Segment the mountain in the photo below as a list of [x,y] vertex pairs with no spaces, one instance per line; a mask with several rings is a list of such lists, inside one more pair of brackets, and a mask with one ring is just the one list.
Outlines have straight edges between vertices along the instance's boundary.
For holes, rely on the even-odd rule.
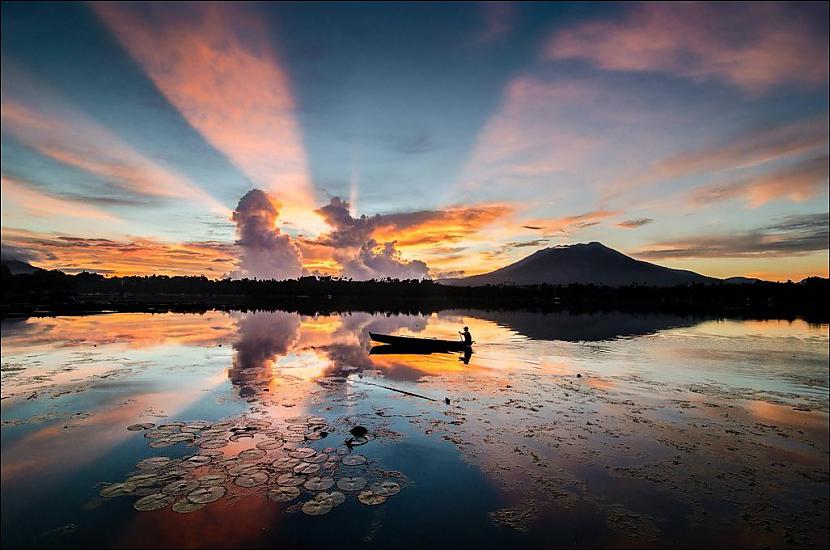
[[42,269],[31,265],[25,262],[17,260],[10,260],[2,259],[2,265],[7,267],[13,275],[21,274],[25,274],[32,273],[37,271],[41,271]]
[[442,280],[444,284],[460,286],[478,286],[490,284],[539,284],[543,283],[561,285],[573,283],[613,286],[643,285],[648,286],[670,286],[693,283],[714,283],[720,280],[689,271],[668,268],[632,258],[596,242],[546,248],[512,264],[489,273],[457,279]]

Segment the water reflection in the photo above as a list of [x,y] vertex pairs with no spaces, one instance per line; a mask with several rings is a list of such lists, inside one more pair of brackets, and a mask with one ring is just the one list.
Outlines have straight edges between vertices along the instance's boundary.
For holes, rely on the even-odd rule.
[[[337,446],[354,423],[368,426],[378,437],[359,452],[414,479],[413,488],[379,515],[356,504],[317,532],[321,546],[354,545],[362,542],[372,521],[393,524],[404,537],[378,534],[377,545],[406,545],[413,521],[435,531],[441,518],[480,503],[482,526],[471,512],[461,525],[445,526],[472,535],[480,545],[497,540],[517,546],[670,544],[694,534],[717,546],[726,531],[739,543],[779,545],[787,532],[819,547],[826,541],[827,480],[828,328],[800,322],[705,320],[667,315],[576,315],[511,312],[449,311],[428,315],[380,315],[360,312],[311,316],[280,312],[210,312],[203,315],[119,314],[3,321],[2,412],[3,546],[37,546],[42,533],[76,522],[85,538],[65,539],[64,544],[186,546],[235,545],[296,545],[306,540],[308,524],[257,495],[220,502],[185,517],[169,510],[136,515],[129,505],[82,513],[100,482],[124,479],[139,459],[164,452],[174,457],[195,451],[182,445],[150,450],[145,439],[124,428],[133,423],[322,415],[331,428],[331,436],[302,445]],[[477,341],[474,354],[445,353],[415,354],[371,346],[368,332],[454,339],[461,326],[469,326]],[[222,461],[254,442],[240,439],[222,448]],[[479,477],[460,483],[464,468],[473,468]],[[435,513],[412,515],[413,505]],[[483,486],[498,491],[497,496],[483,494]],[[726,512],[711,502],[730,502]],[[770,527],[755,539],[760,524]]]

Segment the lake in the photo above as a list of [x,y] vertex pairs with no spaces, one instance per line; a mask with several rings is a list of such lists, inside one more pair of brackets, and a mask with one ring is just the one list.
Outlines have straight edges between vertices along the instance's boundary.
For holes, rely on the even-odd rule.
[[[449,311],[428,315],[352,313],[310,316],[287,312],[207,312],[203,314],[127,313],[2,320],[2,547],[237,547],[458,547],[599,546],[707,547],[824,546],[828,545],[828,325],[795,320],[735,320],[656,315]],[[473,354],[370,355],[369,332],[455,339],[466,325],[476,341]]]

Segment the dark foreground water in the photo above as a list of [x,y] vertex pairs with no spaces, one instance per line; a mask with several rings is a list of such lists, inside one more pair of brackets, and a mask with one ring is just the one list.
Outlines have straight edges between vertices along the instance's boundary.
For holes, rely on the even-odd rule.
[[[432,316],[352,314],[310,317],[285,312],[181,314],[118,314],[2,321],[2,547],[247,546],[327,547],[726,546],[828,546],[828,326],[795,321],[713,321],[671,316],[582,315],[448,311]],[[368,331],[454,338],[466,324],[478,342],[467,364],[460,354],[369,355]],[[349,433],[356,426],[365,427],[367,435]]]

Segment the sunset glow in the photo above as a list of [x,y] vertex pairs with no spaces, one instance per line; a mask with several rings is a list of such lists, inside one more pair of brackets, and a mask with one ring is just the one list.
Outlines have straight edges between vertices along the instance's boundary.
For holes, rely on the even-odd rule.
[[153,4],[96,2],[67,4],[3,3],[2,110],[2,257],[71,273],[87,270],[109,275],[154,274],[278,278],[317,274],[355,278],[436,278],[487,273],[549,246],[598,241],[635,258],[718,277],[745,276],[781,281],[828,275],[828,39],[826,3],[669,4],[574,5],[538,3],[423,6],[416,4]]

